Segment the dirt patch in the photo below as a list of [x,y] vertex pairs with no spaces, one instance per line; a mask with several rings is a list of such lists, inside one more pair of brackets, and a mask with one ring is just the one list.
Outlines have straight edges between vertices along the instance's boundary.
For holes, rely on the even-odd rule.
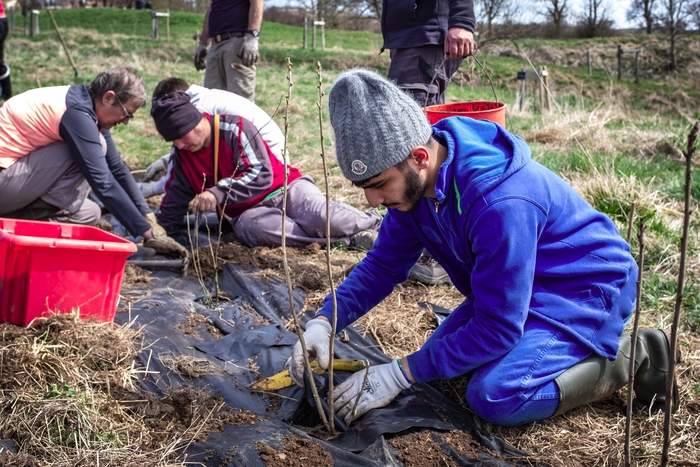
[[443,441],[451,446],[458,455],[472,459],[479,459],[480,453],[487,452],[494,457],[499,458],[500,456],[486,448],[476,441],[469,433],[461,431],[452,431],[445,433],[441,433],[439,436]]
[[429,431],[420,431],[422,432],[409,434],[389,440],[389,444],[397,451],[396,456],[408,467],[455,467],[459,465],[449,456],[443,453],[440,445],[433,437],[433,433]]
[[[261,269],[260,275],[268,279],[273,277],[281,280],[285,280],[283,265],[284,261],[281,248],[256,247],[252,248],[243,245],[236,240],[222,245],[218,249],[218,266],[214,268],[213,256],[209,247],[203,247],[198,249],[195,254],[198,258],[203,277],[207,280],[213,279],[215,271],[220,271],[228,261],[235,264],[253,266]],[[325,249],[321,249],[320,244],[311,244],[304,248],[287,248],[287,261],[293,285],[309,292],[329,290],[328,276]],[[333,250],[331,254],[331,268],[335,282],[340,282],[359,261],[365,253],[337,250]],[[192,275],[197,275],[193,260],[191,261],[188,273]]]
[[150,272],[146,271],[139,267],[127,263],[124,272],[122,280],[122,287],[128,287],[135,284],[144,283],[150,283]]
[[218,339],[223,337],[223,333],[202,315],[197,313],[191,313],[187,312],[187,320],[177,326],[180,329],[187,335],[191,335],[196,337],[200,337],[199,325],[202,325],[210,334]]
[[255,446],[262,460],[266,462],[268,467],[294,467],[317,466],[332,467],[334,463],[332,456],[319,444],[308,439],[294,436],[289,436],[284,438],[283,442],[284,448],[282,451],[277,451],[264,442],[257,442]]

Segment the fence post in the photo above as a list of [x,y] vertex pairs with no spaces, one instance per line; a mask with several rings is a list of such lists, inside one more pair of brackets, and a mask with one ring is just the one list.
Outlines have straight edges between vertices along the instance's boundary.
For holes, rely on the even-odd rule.
[[316,47],[316,29],[317,21],[314,20],[313,22],[312,41],[311,47],[315,49]]
[[522,111],[523,107],[524,96],[525,90],[525,84],[526,72],[524,68],[523,67],[519,73],[518,71],[517,78],[520,83],[519,110]]
[[169,16],[169,9],[165,13],[154,11],[151,12],[152,22],[152,26],[151,39],[158,39],[158,18],[162,17],[166,18],[166,38],[168,41],[170,37]]
[[640,55],[640,51],[638,49],[635,53],[635,83],[639,84],[639,72],[640,58],[639,60]]
[[156,13],[157,12],[153,11],[151,13],[152,21],[152,25],[151,38],[155,40],[158,36],[158,25]]
[[40,11],[38,10],[32,10],[31,12],[30,31],[30,36],[34,36],[39,34],[40,33],[39,26],[39,17]]
[[9,25],[10,29],[14,29],[15,27],[15,9],[14,5],[9,8],[10,16]]
[[592,73],[592,55],[590,50],[588,50],[587,53],[587,61],[588,71],[588,75],[591,75]]
[[622,47],[618,45],[618,50],[617,54],[618,58],[618,81],[620,81],[622,76],[622,66],[621,61],[623,52],[622,51]]
[[322,46],[322,50],[325,50],[325,22],[322,16],[321,21],[321,28]]
[[303,35],[303,49],[307,49],[307,41],[308,21],[308,16],[304,16]]

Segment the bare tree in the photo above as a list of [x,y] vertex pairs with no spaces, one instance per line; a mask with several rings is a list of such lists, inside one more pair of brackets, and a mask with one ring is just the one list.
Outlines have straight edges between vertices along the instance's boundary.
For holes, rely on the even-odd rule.
[[687,8],[688,18],[691,23],[693,23],[696,30],[700,31],[700,0],[695,0],[689,4]]
[[642,23],[645,28],[647,34],[651,34],[654,22],[655,12],[657,4],[656,0],[633,0],[631,3],[626,15],[628,21]]
[[604,0],[584,0],[584,10],[581,16],[581,23],[584,28],[584,33],[586,37],[592,38],[599,35],[600,30],[611,25],[611,21],[608,12],[608,6]]
[[670,57],[669,70],[675,72],[677,69],[676,44],[678,35],[685,29],[685,22],[687,18],[687,12],[688,0],[661,0],[662,11],[661,16],[661,20],[665,28],[668,32],[670,40]]
[[561,31],[561,26],[565,23],[566,14],[568,13],[567,6],[567,0],[539,0],[544,9],[543,13],[546,18],[551,21],[554,26],[555,34],[556,37],[560,37]]
[[502,19],[512,1],[513,0],[477,0],[475,3],[477,17],[486,19],[485,20],[486,27],[484,31],[487,37],[491,36],[493,31],[492,27],[494,22],[498,19]]

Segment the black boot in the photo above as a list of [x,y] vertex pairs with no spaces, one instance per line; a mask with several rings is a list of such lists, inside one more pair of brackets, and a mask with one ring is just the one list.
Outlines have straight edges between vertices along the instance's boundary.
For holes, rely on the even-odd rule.
[[47,220],[59,211],[59,208],[46,202],[39,198],[25,207],[9,213],[4,214],[0,217],[28,220]]
[[5,63],[0,63],[0,97],[5,100],[9,100],[12,95],[11,83],[10,72],[10,67]]
[[[625,334],[621,339],[617,358],[614,362],[595,354],[590,356],[567,370],[556,379],[560,392],[560,403],[555,416],[580,406],[599,400],[612,394],[626,385],[629,379],[629,368],[631,341],[631,336]],[[670,349],[668,334],[661,330],[643,329],[638,332],[636,351],[634,389],[636,397],[635,405],[650,406],[656,410],[664,408]],[[676,410],[678,403],[678,390],[674,380],[672,411]]]

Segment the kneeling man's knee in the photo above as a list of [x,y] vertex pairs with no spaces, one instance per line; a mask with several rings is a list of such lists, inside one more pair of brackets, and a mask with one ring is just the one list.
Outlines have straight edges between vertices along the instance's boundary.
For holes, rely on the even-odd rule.
[[466,396],[469,406],[478,416],[487,422],[505,426],[514,426],[523,422],[514,420],[513,413],[522,402],[517,394],[509,394],[501,387],[497,387],[491,384],[484,384],[484,382],[472,379],[467,389]]

